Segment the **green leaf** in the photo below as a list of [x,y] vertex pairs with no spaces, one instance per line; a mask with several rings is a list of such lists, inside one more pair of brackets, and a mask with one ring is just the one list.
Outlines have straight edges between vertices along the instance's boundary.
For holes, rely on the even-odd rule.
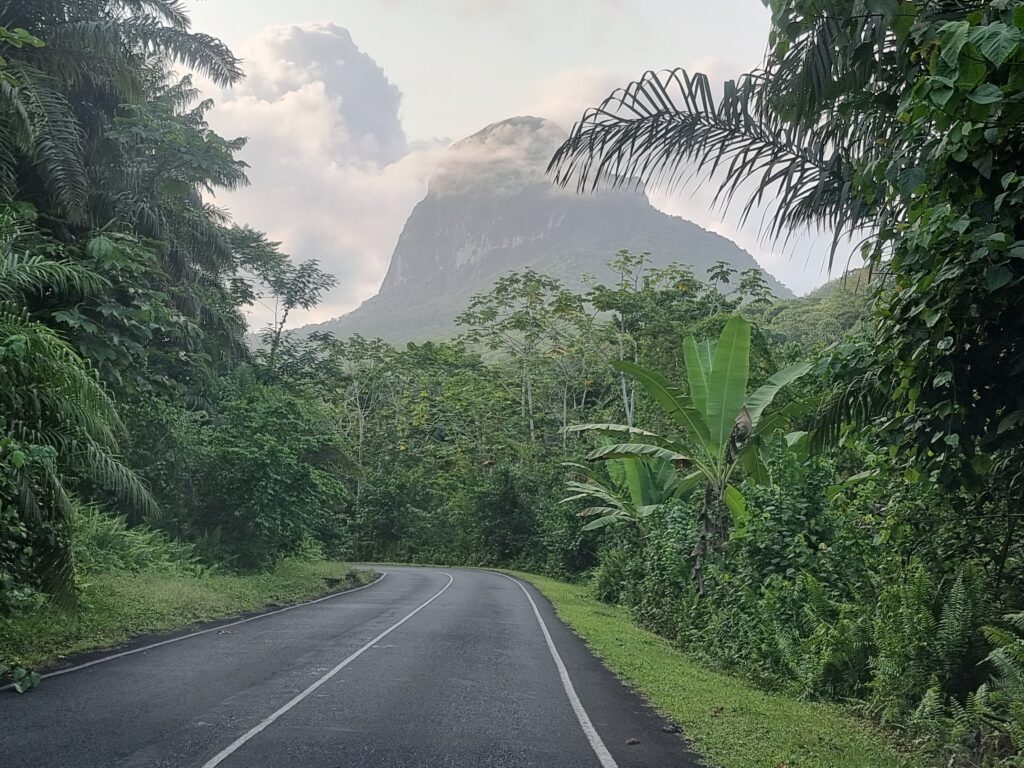
[[104,261],[112,257],[115,252],[115,246],[113,241],[108,237],[104,235],[99,235],[90,239],[86,245],[86,254],[92,259],[100,261]]
[[996,66],[1002,65],[1010,56],[1018,46],[1021,36],[1021,31],[1014,27],[1009,27],[1000,21],[985,25],[973,27],[970,31],[968,39],[986,59]]
[[940,58],[951,67],[955,67],[961,50],[968,40],[968,34],[971,27],[967,21],[945,23],[940,30],[941,38],[941,49]]
[[806,443],[809,433],[805,431],[795,431],[788,433],[785,437],[786,443],[788,448],[794,448],[798,449]]
[[717,340],[713,339],[706,339],[697,343],[696,346],[701,367],[710,374],[714,355],[717,348]]
[[891,28],[898,39],[903,40],[909,35],[918,14],[917,6],[909,0],[905,0],[900,5],[899,11],[895,18],[891,21]]
[[623,443],[599,447],[588,454],[587,459],[591,461],[600,461],[613,459],[636,458],[650,458],[673,462],[691,462],[690,457],[660,446],[641,443]]
[[644,471],[643,461],[638,459],[623,459],[622,463],[625,473],[627,490],[634,505],[642,505],[648,501],[649,488],[645,480],[647,476]]
[[735,533],[741,536],[745,535],[749,521],[749,517],[744,498],[741,492],[735,487],[731,485],[727,485],[723,495],[723,499],[732,516],[735,527]]
[[875,469],[860,472],[851,476],[841,483],[831,486],[826,489],[826,494],[827,498],[831,499],[841,491],[849,487],[864,481],[872,479],[879,475],[879,471]]
[[997,428],[997,434],[1001,434],[1009,430],[1024,424],[1024,410],[1016,410],[1002,418]]
[[698,470],[691,473],[680,480],[674,489],[672,496],[677,499],[684,498],[690,494],[706,477],[704,473]]
[[565,427],[561,431],[567,434],[586,432],[590,432],[605,433],[611,435],[625,434],[654,439],[661,439],[661,437],[655,433],[638,428],[625,425],[609,423],[590,423]]
[[720,336],[712,363],[707,404],[707,423],[712,446],[716,449],[716,454],[723,451],[738,415],[745,404],[747,383],[749,374],[749,362],[751,327],[748,321],[738,316],[732,316],[726,324]]
[[582,527],[583,531],[595,530],[606,526],[620,520],[620,515],[614,514],[598,518],[588,523]]
[[1013,279],[1013,273],[1009,268],[1003,265],[999,265],[986,272],[985,277],[985,284],[988,291],[993,292],[1007,285]]
[[975,472],[982,476],[988,475],[994,465],[992,458],[986,454],[979,454],[972,458],[970,463]]
[[783,408],[774,410],[761,418],[755,433],[762,435],[769,435],[779,430],[787,429],[793,420],[800,418],[817,409],[820,404],[820,397],[808,397],[796,402],[790,403]]
[[754,427],[756,428],[765,409],[771,403],[782,388],[810,372],[813,366],[809,363],[803,362],[795,364],[777,372],[770,377],[765,384],[758,388],[746,401],[746,407]]
[[758,485],[766,486],[771,485],[771,476],[760,450],[759,439],[755,438],[742,449],[739,458],[739,463],[748,479]]
[[916,166],[901,172],[899,179],[899,184],[901,193],[907,195],[911,194],[924,184],[927,179],[927,173],[925,169],[921,167]]
[[708,379],[710,372],[710,359],[706,360],[702,357],[695,339],[691,336],[687,336],[683,343],[683,355],[687,379],[690,390],[690,398],[698,412],[706,416],[709,383]]
[[1003,91],[996,85],[989,83],[984,83],[973,90],[968,97],[973,102],[984,105],[998,102],[1002,100],[1004,96]]
[[685,428],[691,438],[711,455],[716,456],[720,453],[713,450],[710,441],[708,426],[700,413],[685,402],[684,396],[671,386],[665,378],[656,372],[648,370],[626,361],[615,361],[611,363],[613,368],[627,373],[637,380],[641,385],[674,421]]
[[962,90],[969,90],[977,86],[985,80],[989,70],[984,60],[978,58],[976,53],[969,47],[962,52],[958,62],[958,74],[955,85]]

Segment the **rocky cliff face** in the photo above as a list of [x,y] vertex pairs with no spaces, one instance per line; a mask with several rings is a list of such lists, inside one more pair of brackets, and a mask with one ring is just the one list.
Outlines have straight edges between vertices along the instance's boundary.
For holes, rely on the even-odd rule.
[[[650,253],[656,266],[677,262],[691,266],[699,276],[714,262],[724,260],[741,270],[758,266],[751,256],[730,241],[681,218],[669,216],[652,207],[641,191],[622,191],[583,195],[555,188],[543,173],[549,159],[566,135],[557,125],[537,117],[518,117],[492,125],[451,147],[430,181],[428,193],[407,219],[379,293],[353,312],[316,327],[342,336],[354,333],[400,341],[440,337],[453,333],[455,317],[464,309],[470,295],[487,290],[496,278],[507,272],[528,267],[558,277],[571,287],[581,286],[584,275],[611,278],[606,264],[621,248]],[[778,296],[789,296],[789,291],[771,276],[766,276]]]

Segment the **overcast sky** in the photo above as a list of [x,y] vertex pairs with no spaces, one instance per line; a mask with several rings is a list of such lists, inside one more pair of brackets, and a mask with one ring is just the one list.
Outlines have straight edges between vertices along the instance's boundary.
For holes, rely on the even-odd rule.
[[[220,37],[244,60],[248,79],[230,92],[211,92],[218,105],[209,119],[219,133],[251,139],[242,157],[251,165],[251,188],[216,198],[238,221],[268,232],[298,259],[317,258],[340,279],[339,287],[313,314],[296,317],[296,323],[330,318],[348,311],[376,292],[406,216],[425,192],[427,176],[445,146],[489,124],[519,114],[539,114],[569,127],[584,109],[649,70],[680,66],[706,72],[717,81],[738,75],[759,63],[767,40],[768,13],[758,0],[354,0],[191,0],[194,29]],[[802,293],[826,280],[822,246],[806,238],[785,251],[759,241],[754,225],[738,228],[734,217],[708,210],[706,194],[679,197],[651,194],[656,205],[736,240],[793,290]]]

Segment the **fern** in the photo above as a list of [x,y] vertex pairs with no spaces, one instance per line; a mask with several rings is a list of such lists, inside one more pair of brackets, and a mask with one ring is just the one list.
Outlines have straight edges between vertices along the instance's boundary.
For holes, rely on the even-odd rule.
[[985,661],[996,671],[990,682],[992,692],[990,698],[992,707],[995,711],[994,726],[1010,740],[1016,750],[1024,750],[1024,612],[1003,616],[1004,620],[1012,629],[1006,629],[995,626],[982,626],[982,632],[993,647]]

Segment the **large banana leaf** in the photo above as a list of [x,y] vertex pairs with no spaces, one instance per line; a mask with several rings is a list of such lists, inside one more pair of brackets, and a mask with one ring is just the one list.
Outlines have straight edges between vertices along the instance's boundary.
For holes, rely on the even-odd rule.
[[761,418],[756,424],[754,430],[756,434],[767,436],[779,430],[787,431],[793,421],[802,417],[813,411],[817,406],[819,398],[813,397],[791,403],[780,409],[776,409]]
[[596,515],[602,515],[617,516],[621,514],[621,510],[615,507],[594,506],[584,509],[578,513],[578,517],[588,517]]
[[567,484],[567,488],[573,495],[562,499],[560,503],[567,503],[587,498],[599,499],[611,507],[621,510],[628,506],[620,496],[608,488],[596,483],[582,483],[571,481]]
[[761,453],[761,438],[755,435],[739,454],[739,462],[745,475],[753,482],[759,485],[770,485],[772,481],[770,473]]
[[674,486],[673,490],[672,497],[678,499],[684,498],[690,494],[702,481],[706,481],[708,477],[703,471],[697,470],[684,477]]
[[710,372],[717,347],[718,341],[714,339],[706,339],[696,343],[698,356],[701,366],[705,371]]
[[606,423],[590,423],[565,427],[561,431],[567,434],[590,432],[606,436],[621,438],[622,434],[642,438],[646,441],[664,445],[667,441],[658,434],[638,428],[620,424]]
[[674,421],[684,427],[693,440],[712,456],[716,456],[720,451],[713,450],[707,423],[697,409],[688,404],[684,395],[659,374],[626,361],[614,361],[610,364],[618,370],[627,373],[637,380],[641,385]]
[[615,459],[644,458],[659,459],[672,462],[688,462],[692,461],[691,457],[665,447],[643,443],[622,443],[602,446],[592,451],[587,455],[587,459],[593,461]]
[[747,399],[746,406],[751,418],[752,425],[756,428],[762,414],[766,407],[770,404],[781,389],[809,372],[812,367],[810,363],[802,362],[790,366],[775,373]]
[[623,519],[623,515],[619,514],[611,514],[596,519],[588,523],[582,527],[582,531],[586,531],[598,529],[619,521]]
[[691,336],[684,338],[683,347],[683,353],[686,375],[690,390],[690,398],[697,411],[706,415],[709,384],[709,378],[711,370],[711,355],[710,350],[705,344],[703,356],[696,340]]
[[746,402],[746,389],[748,380],[751,327],[748,321],[738,316],[733,316],[727,322],[721,334],[713,357],[711,371],[708,381],[708,393],[706,421],[715,455],[720,454],[724,449],[737,417]]
[[622,460],[625,476],[627,490],[634,505],[638,506],[648,503],[650,491],[650,478],[642,460],[633,458],[627,458]]
[[736,487],[730,484],[725,487],[723,495],[724,501],[732,516],[734,525],[733,535],[739,537],[747,536],[749,519],[749,515],[743,495]]
[[648,460],[644,462],[648,474],[649,494],[646,503],[651,504],[660,504],[673,497],[680,480],[676,466],[670,462]]

